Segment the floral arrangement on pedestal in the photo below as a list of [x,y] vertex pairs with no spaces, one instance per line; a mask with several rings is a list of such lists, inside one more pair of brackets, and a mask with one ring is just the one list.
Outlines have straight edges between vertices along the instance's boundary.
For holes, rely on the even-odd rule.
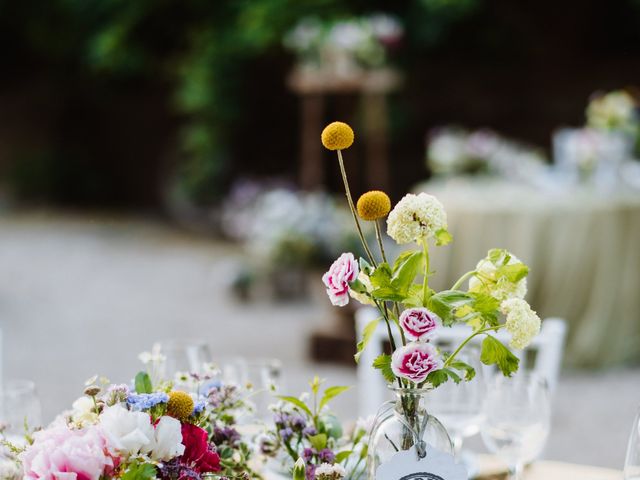
[[339,386],[328,387],[321,392],[322,381],[316,376],[310,383],[311,392],[298,396],[279,396],[280,402],[271,406],[274,415],[273,424],[258,438],[258,445],[262,454],[269,458],[277,471],[284,473],[290,473],[294,467],[295,462],[300,459],[303,467],[303,477],[307,480],[339,480],[343,478],[358,480],[364,473],[364,464],[366,459],[368,438],[370,427],[365,420],[359,420],[352,428],[346,429],[330,409],[330,401],[350,388]]
[[136,377],[133,385],[110,384],[108,380],[93,378],[88,381],[83,396],[76,400],[70,411],[61,414],[50,426],[26,435],[26,447],[7,444],[13,455],[14,463],[5,467],[21,472],[18,478],[51,480],[64,478],[82,480],[196,480],[215,477],[246,480],[259,477],[249,466],[251,451],[235,428],[235,413],[244,407],[235,389],[208,378],[197,379],[200,386],[198,395],[174,389],[172,382],[161,381],[154,385],[148,372],[141,372]]
[[[345,306],[351,298],[378,310],[379,317],[366,326],[357,347],[356,362],[381,322],[386,329],[393,354],[381,354],[372,365],[398,393],[403,435],[395,442],[387,438],[396,450],[423,446],[422,434],[429,417],[422,413],[419,393],[435,388],[448,381],[459,382],[473,380],[475,369],[458,358],[458,354],[476,337],[482,337],[480,360],[484,365],[494,365],[507,377],[518,370],[519,360],[510,348],[524,349],[539,332],[541,320],[524,299],[528,267],[509,251],[494,248],[448,290],[437,292],[428,286],[432,273],[429,261],[430,248],[445,246],[453,239],[447,229],[447,216],[443,205],[434,196],[424,193],[405,195],[392,209],[389,197],[382,191],[366,192],[354,204],[345,170],[342,151],[350,147],[355,139],[350,125],[335,121],[325,128],[320,138],[327,149],[336,151],[348,203],[367,257],[356,259],[352,253],[343,253],[322,278],[332,305]],[[469,335],[450,352],[440,351],[432,341],[442,329],[455,325],[468,325]],[[387,259],[379,221],[387,218],[387,234],[399,245],[411,245],[415,247],[400,253],[395,260]],[[376,256],[364,236],[363,221],[372,226],[376,234],[379,252]],[[373,475],[379,458],[375,426],[369,451],[374,467],[369,473]],[[509,345],[503,344],[494,334],[504,329],[512,336]]]
[[297,55],[300,68],[315,71],[319,71],[339,77],[350,77],[368,70],[381,68],[387,63],[390,51],[399,45],[405,31],[397,18],[386,14],[378,13],[371,15],[331,21],[323,21],[315,17],[304,18],[284,38],[284,46]]

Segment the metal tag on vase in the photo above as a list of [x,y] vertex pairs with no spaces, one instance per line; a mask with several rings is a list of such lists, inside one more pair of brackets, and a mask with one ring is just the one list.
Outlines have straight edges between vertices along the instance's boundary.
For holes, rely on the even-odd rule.
[[426,456],[419,458],[415,446],[408,450],[398,452],[387,462],[380,465],[376,471],[375,480],[468,480],[468,475],[464,466],[456,462],[453,456],[437,450],[429,446],[426,450]]

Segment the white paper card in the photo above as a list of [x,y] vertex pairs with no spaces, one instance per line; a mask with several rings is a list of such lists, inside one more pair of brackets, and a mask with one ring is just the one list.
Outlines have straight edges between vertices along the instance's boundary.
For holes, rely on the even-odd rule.
[[464,466],[456,462],[453,456],[437,450],[430,446],[427,446],[427,455],[420,460],[414,447],[408,450],[396,453],[388,462],[382,464],[377,468],[375,480],[468,480],[468,475]]

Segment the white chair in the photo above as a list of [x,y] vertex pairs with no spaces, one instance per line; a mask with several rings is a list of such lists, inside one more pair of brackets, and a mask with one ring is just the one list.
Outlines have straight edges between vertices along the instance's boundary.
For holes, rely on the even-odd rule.
[[[520,371],[532,371],[546,380],[552,393],[557,384],[561,367],[567,327],[565,320],[558,318],[548,318],[543,321],[540,333],[526,350],[513,352],[521,359]],[[381,320],[360,358],[357,370],[358,379],[359,411],[360,415],[367,415],[374,414],[383,402],[389,399],[389,393],[385,382],[380,373],[371,367],[375,358],[384,352],[385,345],[388,341],[388,332],[385,322]],[[441,347],[456,346],[466,338],[471,332],[470,327],[463,325],[457,325],[450,328],[443,328],[434,343]],[[356,321],[357,333],[360,340],[365,326],[373,320],[380,316],[378,310],[368,307],[359,309],[356,313]],[[509,333],[503,330],[494,335],[502,342],[509,343]],[[496,368],[492,366],[483,366],[486,370],[485,378],[491,378]],[[395,325],[391,325],[396,345],[400,342]],[[485,336],[481,335],[473,339],[471,343],[479,344]]]

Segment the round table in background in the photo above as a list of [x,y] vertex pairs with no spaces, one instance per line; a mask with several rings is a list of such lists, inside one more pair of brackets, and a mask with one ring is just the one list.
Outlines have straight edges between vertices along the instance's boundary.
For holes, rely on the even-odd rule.
[[472,269],[490,248],[506,248],[530,266],[528,301],[542,318],[554,316],[566,319],[570,325],[566,357],[570,365],[587,366],[602,366],[640,359],[640,192],[625,190],[603,192],[586,187],[536,187],[496,180],[458,178],[445,181],[434,181],[419,185],[414,191],[424,191],[438,197],[447,210],[449,229],[455,239],[449,246],[431,249],[432,267],[437,273],[433,278],[434,289],[450,288],[458,277]]

